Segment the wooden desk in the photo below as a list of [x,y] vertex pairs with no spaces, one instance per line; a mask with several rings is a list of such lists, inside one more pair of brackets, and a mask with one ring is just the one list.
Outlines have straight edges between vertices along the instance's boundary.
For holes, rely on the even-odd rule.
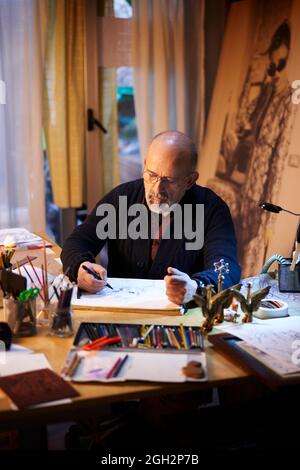
[[[85,416],[89,413],[94,415],[101,406],[128,399],[139,398],[169,394],[182,393],[192,390],[201,390],[226,385],[251,382],[255,381],[254,377],[250,375],[248,371],[233,363],[207,343],[208,381],[202,383],[168,384],[136,382],[129,382],[117,384],[73,384],[81,395],[70,403],[58,405],[48,405],[44,407],[21,411],[12,411],[8,398],[0,391],[0,429],[9,429],[63,421],[74,420],[81,416]],[[37,352],[44,353],[55,372],[60,373],[67,354],[72,344],[73,339],[64,339],[48,336],[41,329],[37,336],[19,339],[14,342],[30,348]],[[129,314],[123,315],[121,320],[116,313],[102,312],[92,312],[92,317],[98,320],[113,321],[132,323],[156,323],[183,324],[193,326],[198,325],[201,320],[201,311],[196,309],[181,317],[168,316],[162,317],[153,315]],[[91,311],[80,310],[75,312],[75,328],[81,320],[86,318],[91,319]],[[59,256],[60,250],[59,246],[53,246],[54,256]],[[25,256],[23,251],[18,253],[16,259],[20,259]],[[52,258],[50,265],[56,270],[55,262]],[[29,254],[34,255],[37,253],[31,250]],[[39,259],[33,263],[39,265]],[[41,256],[40,250],[37,255]]]

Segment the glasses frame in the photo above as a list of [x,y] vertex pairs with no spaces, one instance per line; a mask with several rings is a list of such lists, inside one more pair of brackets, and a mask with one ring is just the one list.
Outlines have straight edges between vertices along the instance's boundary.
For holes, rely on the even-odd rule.
[[181,181],[183,181],[190,177],[190,175],[188,175],[184,177],[178,177],[160,176],[158,175],[147,168],[145,168],[143,172],[143,174],[147,173],[149,180],[150,184],[154,184],[160,181],[165,182],[165,184],[172,185],[178,184]]

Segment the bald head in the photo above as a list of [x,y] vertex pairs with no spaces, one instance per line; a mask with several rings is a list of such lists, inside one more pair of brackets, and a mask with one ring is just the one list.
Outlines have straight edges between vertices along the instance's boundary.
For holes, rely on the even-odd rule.
[[182,170],[186,169],[188,172],[196,170],[197,160],[197,150],[195,145],[189,137],[181,132],[171,130],[169,131],[165,131],[158,134],[153,138],[148,150],[147,160],[148,160],[148,156],[156,160],[160,158],[160,159],[169,160],[171,165],[179,166]]
[[197,153],[195,145],[189,137],[182,133],[177,131],[166,131],[155,136],[150,144],[145,162],[144,179],[145,192],[147,203],[151,210],[155,211],[159,211],[163,204],[171,205],[180,201],[186,192],[196,182],[198,175],[196,170],[197,157]]

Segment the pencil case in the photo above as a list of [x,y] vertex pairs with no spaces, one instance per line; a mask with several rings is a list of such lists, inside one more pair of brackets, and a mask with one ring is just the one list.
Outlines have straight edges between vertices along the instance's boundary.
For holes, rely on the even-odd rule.
[[105,346],[101,349],[113,349],[131,350],[133,349],[153,351],[158,350],[176,350],[177,352],[189,350],[194,351],[204,351],[204,341],[200,327],[195,327],[171,325],[146,325],[115,323],[111,323],[81,322],[74,340],[74,346],[83,347],[94,341],[98,340],[103,337],[120,337],[120,342]]

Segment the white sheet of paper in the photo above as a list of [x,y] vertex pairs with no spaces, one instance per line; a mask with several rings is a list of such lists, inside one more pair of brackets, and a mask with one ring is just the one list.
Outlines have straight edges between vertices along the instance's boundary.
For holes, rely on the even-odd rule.
[[[238,324],[219,325],[218,329],[232,334],[245,341],[250,345],[260,350],[281,361],[283,361],[291,366],[295,366],[292,359],[296,343],[300,344],[300,316],[295,316],[291,317],[281,318],[276,319],[256,321],[252,323]],[[299,365],[299,373],[300,371],[300,363]]]
[[126,376],[126,380],[138,380],[166,382],[174,382],[178,383],[187,381],[187,379],[182,372],[182,368],[186,366],[189,360],[198,361],[204,366],[204,361],[205,355],[201,353],[193,355],[183,354],[153,353],[141,352],[135,354],[133,358],[129,358],[129,362],[127,367]]
[[33,352],[33,350],[17,344],[11,344],[10,350],[6,353],[8,354],[17,353],[25,353],[29,354]]
[[2,377],[15,374],[37,370],[47,368],[52,369],[45,355],[40,353],[36,354],[32,354],[16,352],[12,352],[5,355],[5,362],[1,360],[0,367],[0,376]]
[[29,243],[29,244],[43,240],[42,239],[42,238],[28,231],[27,229],[23,228],[10,228],[8,229],[1,229],[0,232],[0,245],[1,243],[2,245],[5,240],[7,236],[8,237],[15,241],[17,244],[22,243]]
[[74,292],[72,302],[73,306],[87,307],[128,308],[156,309],[159,310],[180,310],[179,306],[169,301],[165,293],[165,284],[164,280],[139,279],[109,278],[106,280],[114,289],[105,288],[96,294],[87,294],[83,293],[80,299],[76,299],[76,292]]
[[[27,279],[27,288],[29,289],[32,284],[30,277],[33,279],[35,285],[39,288],[41,287],[39,282],[32,268],[29,264],[25,264],[28,275],[26,272],[24,268],[24,266],[20,266],[20,269],[21,275]],[[42,284],[43,275],[42,274],[42,269],[38,267],[34,267],[36,273],[38,277]],[[54,276],[48,272],[48,284],[50,284],[53,280],[55,276]],[[20,274],[17,268],[16,269],[12,271],[16,274]]]
[[[117,377],[108,381],[110,382],[114,381],[135,380],[149,381],[156,382],[167,382],[178,383],[188,381],[182,372],[182,368],[191,360],[200,362],[206,372],[206,358],[205,353],[193,354],[187,354],[148,352],[136,352],[132,351],[128,352],[111,351],[103,350],[103,351],[90,353],[82,352],[78,353],[84,358],[79,365],[72,379],[79,382],[107,382],[106,376],[108,372],[113,366],[118,358],[123,358],[126,354],[130,355]],[[207,380],[205,376],[201,381]]]
[[243,341],[239,343],[239,347],[240,347],[247,352],[266,365],[278,374],[281,375],[288,375],[298,373],[300,373],[299,367],[278,359],[270,355],[251,345]]

